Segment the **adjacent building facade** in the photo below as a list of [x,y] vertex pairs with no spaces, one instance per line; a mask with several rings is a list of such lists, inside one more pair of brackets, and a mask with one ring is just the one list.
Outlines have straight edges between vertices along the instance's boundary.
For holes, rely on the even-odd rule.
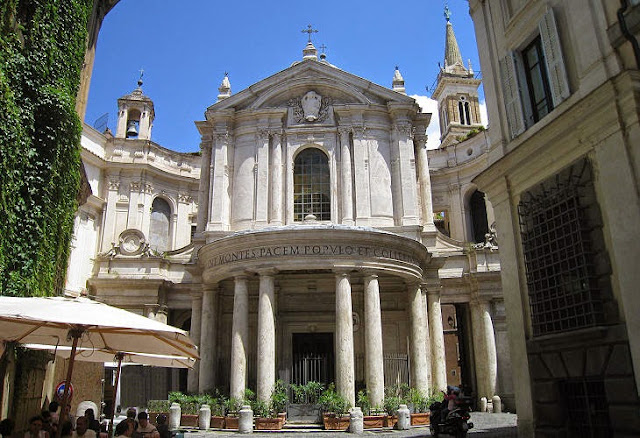
[[487,164],[487,141],[480,122],[477,90],[480,83],[462,62],[451,24],[447,23],[445,62],[434,97],[446,106],[441,112],[442,148],[426,151],[426,129],[431,119],[404,91],[404,80],[397,69],[390,88],[379,86],[331,65],[309,42],[300,61],[234,95],[228,77],[223,78],[217,102],[206,109],[205,120],[196,122],[202,138],[199,154],[176,153],[151,142],[154,104],[139,88],[118,100],[118,123],[115,136],[86,127],[83,137],[83,158],[93,194],[79,212],[67,286],[69,293],[87,293],[99,299],[188,329],[200,348],[201,361],[187,376],[174,371],[154,371],[156,394],[143,388],[139,369],[123,375],[123,384],[137,388],[121,403],[141,405],[173,388],[203,393],[218,388],[238,398],[248,386],[262,399],[268,399],[277,378],[296,384],[312,380],[336,383],[337,388],[353,405],[357,389],[366,388],[374,405],[381,405],[385,387],[407,383],[426,392],[441,390],[448,384],[464,385],[477,399],[499,395],[509,410],[514,404],[498,248],[492,228],[493,209],[472,180]]
[[514,381],[518,382],[516,402],[520,436],[636,436],[640,430],[638,387],[640,375],[640,325],[638,289],[640,274],[637,261],[640,257],[639,144],[638,76],[640,7],[637,2],[597,0],[577,1],[471,0],[470,9],[475,24],[489,115],[488,168],[473,180],[493,204],[500,244],[501,269]]

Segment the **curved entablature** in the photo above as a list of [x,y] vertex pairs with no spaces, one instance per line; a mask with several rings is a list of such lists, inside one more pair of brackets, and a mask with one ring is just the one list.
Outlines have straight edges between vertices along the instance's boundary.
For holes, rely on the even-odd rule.
[[294,226],[273,227],[236,233],[207,244],[200,249],[198,255],[198,262],[203,271],[202,278],[207,283],[215,283],[227,278],[245,273],[268,269],[292,271],[299,270],[373,270],[401,277],[408,281],[422,281],[431,260],[431,256],[426,248],[418,241],[391,233],[365,227],[355,227],[336,225],[298,225]]

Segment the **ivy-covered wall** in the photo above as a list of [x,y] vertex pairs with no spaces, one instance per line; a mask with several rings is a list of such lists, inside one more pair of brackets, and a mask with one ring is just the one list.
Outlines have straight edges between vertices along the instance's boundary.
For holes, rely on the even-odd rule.
[[55,295],[62,292],[80,181],[80,143],[81,124],[74,108],[84,57],[88,22],[94,0],[1,0],[0,6],[0,295],[29,296]]

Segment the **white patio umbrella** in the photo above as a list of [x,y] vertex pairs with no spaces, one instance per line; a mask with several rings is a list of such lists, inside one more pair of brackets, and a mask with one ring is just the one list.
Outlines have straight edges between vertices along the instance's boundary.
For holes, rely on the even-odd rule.
[[[62,406],[66,406],[74,362],[78,357],[77,348],[86,349],[117,355],[119,364],[127,356],[136,355],[138,360],[142,360],[144,355],[172,356],[194,360],[199,358],[196,347],[185,331],[115,307],[84,298],[44,297],[33,297],[25,298],[0,296],[0,340],[6,342],[18,342],[22,344],[36,344],[70,348],[69,353],[70,359],[68,367]],[[121,372],[119,365],[116,380]]]

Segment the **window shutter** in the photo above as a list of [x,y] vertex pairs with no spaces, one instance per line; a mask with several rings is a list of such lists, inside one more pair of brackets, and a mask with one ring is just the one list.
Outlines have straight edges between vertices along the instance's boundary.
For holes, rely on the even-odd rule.
[[539,28],[550,84],[550,86],[554,107],[556,107],[570,95],[569,86],[558,33],[553,9],[549,8],[546,12],[539,24]]
[[502,81],[505,107],[511,138],[514,138],[524,131],[524,122],[522,110],[522,105],[519,92],[516,74],[516,65],[515,54],[511,53],[500,61],[500,70]]

